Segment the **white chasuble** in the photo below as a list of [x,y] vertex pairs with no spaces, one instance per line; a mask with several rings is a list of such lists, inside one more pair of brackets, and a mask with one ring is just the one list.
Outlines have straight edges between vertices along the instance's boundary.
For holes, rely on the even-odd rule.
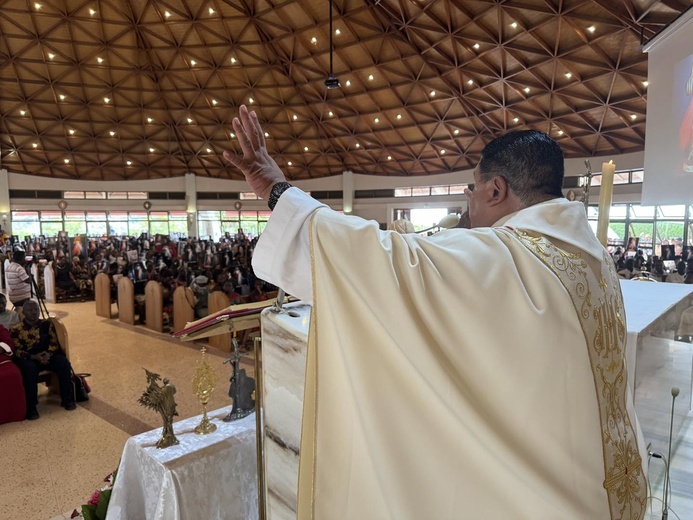
[[[625,328],[623,306],[614,269],[588,225],[582,204],[557,199],[522,210],[492,228],[449,230],[427,237],[379,231],[377,223],[314,207],[309,226],[278,215],[295,233],[309,233],[311,265],[303,265],[314,290],[304,405],[299,483],[299,518],[323,520],[562,519],[640,519],[644,516],[646,492],[644,446],[628,392],[624,358]],[[258,276],[290,290],[305,291],[285,275],[298,272],[308,240],[271,223],[255,251],[266,259],[253,262]],[[294,193],[284,203],[285,209],[301,199]],[[294,264],[276,275],[278,264]]]

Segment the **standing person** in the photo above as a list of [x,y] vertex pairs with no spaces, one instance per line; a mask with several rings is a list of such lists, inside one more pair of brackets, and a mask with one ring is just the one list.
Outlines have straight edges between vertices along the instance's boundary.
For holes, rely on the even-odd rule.
[[31,277],[27,272],[25,266],[25,252],[18,250],[13,253],[12,261],[8,266],[6,270],[7,290],[9,299],[14,306],[18,308],[31,298]]
[[23,307],[23,321],[11,327],[10,331],[15,347],[14,353],[16,362],[22,373],[26,398],[26,418],[30,420],[39,419],[39,414],[37,408],[38,401],[37,388],[39,373],[43,370],[48,370],[56,373],[59,383],[61,399],[61,404],[65,409],[70,411],[76,409],[74,390],[72,382],[72,367],[59,344],[55,327],[49,320],[41,320],[39,304],[33,300],[28,300]]
[[557,519],[643,519],[646,503],[646,450],[630,396],[624,355],[626,332],[623,302],[613,262],[590,228],[582,204],[562,198],[563,154],[558,144],[545,134],[533,130],[509,133],[488,143],[474,172],[474,191],[467,191],[472,229],[452,229],[427,237],[379,230],[379,223],[337,213],[289,184],[267,150],[258,117],[241,106],[240,117],[232,121],[243,155],[224,154],[225,158],[243,172],[252,190],[274,211],[256,247],[253,264],[257,276],[312,304],[300,457],[298,512],[299,519]]

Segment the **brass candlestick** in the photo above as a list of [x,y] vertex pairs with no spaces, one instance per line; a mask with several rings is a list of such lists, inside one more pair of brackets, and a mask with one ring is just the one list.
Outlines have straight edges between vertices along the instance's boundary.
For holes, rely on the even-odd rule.
[[201,350],[202,358],[196,370],[192,381],[193,387],[193,392],[197,397],[203,408],[203,416],[201,421],[194,429],[195,433],[200,434],[208,434],[214,432],[218,427],[210,421],[207,415],[207,405],[210,399],[216,383],[216,376],[206,357],[206,347],[202,346]]

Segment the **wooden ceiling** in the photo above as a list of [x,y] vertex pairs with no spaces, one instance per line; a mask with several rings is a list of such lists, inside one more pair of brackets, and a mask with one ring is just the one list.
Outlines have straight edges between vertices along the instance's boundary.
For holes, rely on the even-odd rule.
[[457,171],[473,167],[484,144],[510,130],[532,128],[547,132],[559,141],[568,157],[583,157],[643,150],[645,133],[647,58],[639,46],[691,6],[693,0],[336,0],[334,6],[334,71],[342,87],[329,91],[324,84],[329,72],[329,2],[325,0],[182,0],[166,2],[155,0],[0,0],[0,166],[12,172],[60,178],[120,180],[173,177],[191,172],[204,177],[242,178],[221,159],[223,149],[237,149],[230,122],[243,102],[255,108],[268,134],[268,149],[292,180],[338,175],[345,170],[374,175],[423,175]]

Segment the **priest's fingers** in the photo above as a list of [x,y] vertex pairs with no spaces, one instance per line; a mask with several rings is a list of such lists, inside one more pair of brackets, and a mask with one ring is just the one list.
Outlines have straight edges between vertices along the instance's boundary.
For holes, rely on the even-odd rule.
[[250,139],[242,123],[238,118],[233,118],[232,125],[234,129],[242,151],[244,155],[244,158],[249,159],[253,157],[255,153]]
[[242,158],[241,158],[234,154],[228,151],[224,151],[223,156],[226,161],[232,165],[237,168],[240,168],[240,163],[242,162]]
[[257,150],[260,148],[260,144],[259,133],[256,127],[246,106],[242,105],[239,110],[239,115],[245,131],[246,135],[250,141],[253,150]]
[[251,114],[251,122],[253,125],[254,131],[258,138],[259,147],[265,148],[266,146],[265,137],[261,126],[256,112],[252,110]]

